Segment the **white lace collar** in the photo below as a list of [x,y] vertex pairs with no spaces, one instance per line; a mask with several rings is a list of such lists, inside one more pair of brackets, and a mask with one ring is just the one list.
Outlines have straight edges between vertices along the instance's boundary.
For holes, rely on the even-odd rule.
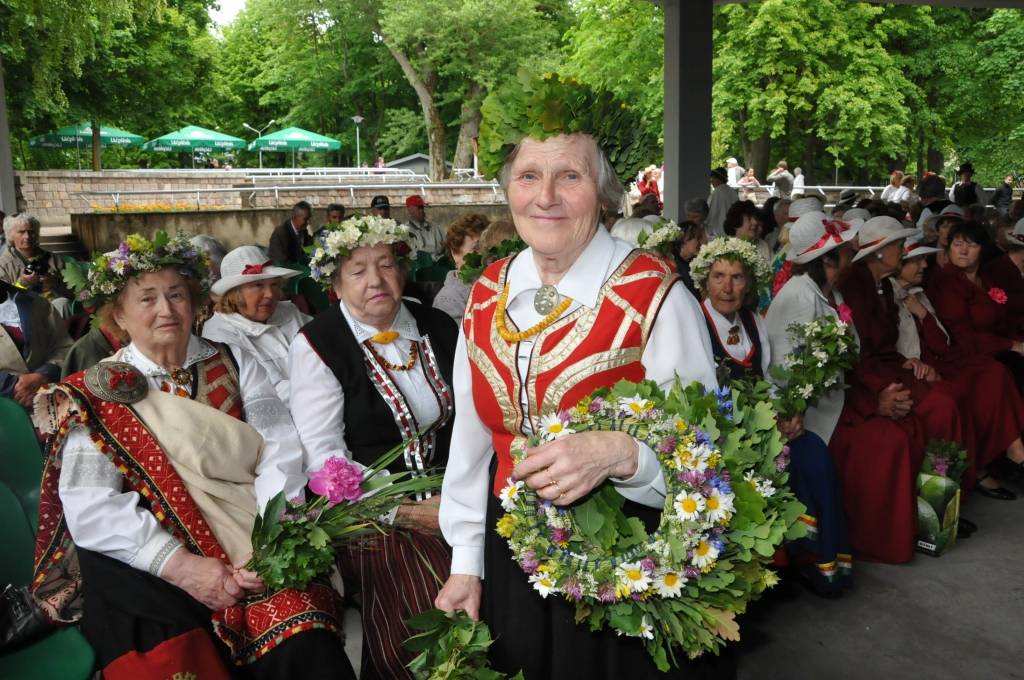
[[[131,364],[148,377],[161,377],[170,376],[169,371],[146,356],[133,341],[123,349],[120,360]],[[217,350],[210,344],[194,335],[190,335],[187,350],[186,358],[182,368],[187,368],[216,354]]]
[[[595,307],[602,287],[609,273],[610,265],[615,254],[617,243],[603,227],[598,226],[594,235],[579,256],[556,286],[559,293],[590,308]],[[536,291],[542,284],[534,259],[532,248],[528,248],[515,257],[508,270],[509,300],[510,304],[519,295]]]

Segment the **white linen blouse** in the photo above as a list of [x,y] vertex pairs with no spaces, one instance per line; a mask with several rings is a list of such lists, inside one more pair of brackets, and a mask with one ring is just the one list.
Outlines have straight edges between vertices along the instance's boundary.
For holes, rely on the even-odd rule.
[[[69,531],[76,545],[108,556],[158,576],[169,558],[182,544],[162,527],[151,512],[139,506],[140,496],[134,491],[123,491],[123,476],[93,442],[89,425],[79,425],[69,433],[63,449],[59,483],[59,492]],[[260,512],[271,498],[283,489],[289,499],[301,494],[306,482],[301,465],[301,447],[289,414],[256,358],[232,348],[238,367],[241,396],[245,421],[264,437],[265,446],[256,466],[255,494]],[[162,383],[170,380],[169,372],[145,356],[133,342],[125,348],[121,360],[138,368],[146,378],[149,389],[159,390]],[[195,335],[189,341],[184,369],[211,356],[218,350]]]
[[290,395],[290,386],[288,356],[290,344],[301,328],[312,319],[289,301],[281,301],[266,323],[253,321],[238,313],[225,313],[217,312],[203,325],[202,336],[210,340],[225,343],[244,352],[250,353],[262,363],[281,400],[288,406]]
[[[453,376],[456,411],[449,460],[442,487],[440,525],[445,538],[453,550],[451,573],[483,576],[483,553],[486,509],[490,492],[489,463],[493,453],[491,432],[481,421],[473,399],[470,368],[464,335],[460,334],[454,362]],[[647,378],[655,381],[665,390],[679,377],[684,383],[699,381],[710,389],[717,388],[712,349],[706,326],[696,301],[679,282],[666,296],[641,357]],[[598,228],[587,246],[556,286],[559,294],[574,301],[564,314],[571,314],[582,304],[592,309],[597,303],[601,287],[633,249],[628,243],[610,236],[604,228]],[[514,259],[509,270],[509,301],[506,311],[518,328],[528,328],[543,319],[533,307],[534,294],[541,285],[532,250],[528,248]],[[663,507],[665,492],[664,482],[654,451],[641,443],[637,470],[631,478],[611,481],[625,498],[653,507]],[[518,371],[525,376],[535,345],[527,339],[519,344]],[[523,404],[528,397],[524,389],[517,397]],[[531,426],[527,417],[523,426]]]
[[[344,440],[345,430],[344,418],[345,398],[341,385],[331,370],[321,359],[301,332],[294,338],[289,353],[290,374],[303,377],[293,385],[290,409],[305,451],[304,465],[307,473],[319,470],[329,457],[336,456],[352,459]],[[421,361],[412,370],[390,372],[391,377],[405,398],[417,422],[423,424],[434,423],[441,415],[441,408],[425,373]],[[410,343],[422,340],[415,319],[405,306],[401,305],[391,328],[400,335],[396,341],[386,344],[373,343],[377,353],[390,363],[403,364],[408,360]],[[356,320],[342,301],[339,305],[344,323],[348,324],[360,346],[380,331]]]

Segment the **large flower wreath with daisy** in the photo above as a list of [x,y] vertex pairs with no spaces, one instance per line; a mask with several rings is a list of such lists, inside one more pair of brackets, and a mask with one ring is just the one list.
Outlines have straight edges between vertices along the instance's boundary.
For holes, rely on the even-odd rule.
[[[582,431],[624,431],[648,445],[659,458],[666,485],[666,498],[659,526],[649,535],[640,520],[623,514],[624,498],[607,482],[572,507],[560,507],[540,498],[521,481],[510,477],[500,495],[505,514],[497,520],[496,531],[507,540],[513,556],[541,597],[562,597],[576,604],[576,621],[597,630],[610,626],[622,635],[641,637],[660,670],[667,670],[679,651],[692,658],[740,637],[735,616],[777,579],[769,565],[781,541],[799,538],[806,529],[797,519],[805,509],[787,487],[788,452],[775,426],[775,413],[765,390],[735,395],[727,388],[708,393],[698,382],[684,388],[678,382],[666,396],[654,382],[621,382],[611,389],[601,388],[569,410],[545,416],[530,446]],[[521,449],[512,453],[517,462],[526,455]]]
[[337,267],[339,257],[349,257],[354,249],[366,246],[405,244],[399,255],[408,254],[408,226],[391,219],[370,215],[352,217],[340,223],[326,224],[315,235],[313,244],[307,248],[310,255],[310,276],[324,287],[329,286],[331,278]]

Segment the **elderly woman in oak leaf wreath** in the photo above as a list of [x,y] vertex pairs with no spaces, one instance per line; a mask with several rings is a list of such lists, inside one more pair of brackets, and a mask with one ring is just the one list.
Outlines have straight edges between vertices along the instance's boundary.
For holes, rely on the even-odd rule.
[[[290,408],[304,448],[306,472],[316,472],[334,455],[366,466],[404,441],[406,452],[392,463],[388,471],[421,474],[444,465],[448,457],[453,407],[452,366],[457,334],[456,322],[440,310],[402,298],[409,248],[407,227],[384,217],[355,217],[318,233],[311,259],[311,277],[333,288],[339,299],[302,328],[289,349],[290,375],[302,378],[293,382]],[[404,503],[390,519],[397,529],[338,552],[339,564],[347,588],[360,593],[363,631],[362,677],[412,678],[405,666],[414,657],[401,646],[411,634],[403,621],[430,608],[450,564],[450,553],[438,534],[438,495],[430,494]]]
[[79,298],[99,306],[98,320],[124,339],[127,344],[110,358],[36,396],[35,425],[51,436],[43,478],[36,555],[35,596],[52,621],[81,621],[81,630],[95,651],[105,678],[230,677],[354,677],[337,635],[334,594],[327,584],[269,592],[257,575],[243,568],[252,553],[250,538],[255,517],[278,492],[298,496],[305,485],[299,440],[286,410],[256,358],[201,339],[191,333],[194,312],[205,298],[206,258],[180,234],[172,239],[159,231],[152,241],[133,233],[113,254],[97,256]]
[[[702,292],[701,306],[722,380],[755,382],[769,379],[772,351],[766,324],[756,312],[757,290],[769,280],[770,266],[750,242],[728,237],[714,240],[704,246],[694,259],[692,271]],[[811,592],[830,599],[840,597],[851,582],[852,560],[837,477],[827,446],[820,436],[804,429],[803,413],[789,419],[779,420],[778,427],[788,444],[790,453],[789,480],[794,492],[808,510],[800,519],[809,527],[809,536],[786,546],[798,577]]]
[[[595,632],[574,620],[574,605],[558,597],[541,598],[493,527],[501,506],[496,494],[511,473],[556,505],[569,506],[601,484],[611,484],[626,500],[626,513],[656,523],[664,503],[664,482],[654,452],[621,431],[572,434],[528,450],[526,459],[514,467],[510,452],[539,427],[540,414],[572,406],[596,388],[626,380],[652,379],[665,388],[677,378],[716,387],[711,349],[696,301],[685,291],[667,262],[612,238],[598,223],[601,210],[617,207],[622,195],[621,178],[630,178],[648,154],[650,140],[641,139],[632,112],[607,95],[593,93],[577,83],[546,75],[491,94],[484,105],[481,132],[481,161],[488,174],[497,175],[506,192],[517,231],[529,247],[491,264],[474,285],[456,352],[454,374],[456,414],[451,453],[442,489],[440,525],[453,551],[450,577],[436,600],[441,610],[463,610],[491,626],[495,641],[488,651],[493,668],[510,674],[522,669],[526,678],[727,678],[735,674],[730,656],[702,656],[665,675],[658,672],[640,638],[618,637],[610,630]],[[545,104],[577,101],[576,114]]]
[[281,301],[283,280],[302,274],[300,271],[274,266],[259,247],[249,245],[236,248],[225,256],[221,265],[221,277],[210,288],[218,298],[214,306],[215,314],[203,324],[202,337],[217,342],[223,342],[258,359],[264,367],[281,400],[288,406],[290,395],[290,382],[288,370],[288,349],[296,334],[312,317],[302,313],[290,301]]

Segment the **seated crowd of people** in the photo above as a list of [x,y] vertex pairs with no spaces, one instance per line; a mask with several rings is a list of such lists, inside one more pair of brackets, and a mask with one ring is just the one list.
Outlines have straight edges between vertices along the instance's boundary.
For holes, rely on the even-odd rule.
[[[33,585],[34,600],[49,621],[78,622],[108,677],[116,677],[157,647],[200,671],[246,663],[252,677],[356,677],[340,643],[340,603],[359,608],[363,631],[361,677],[409,678],[406,619],[431,607],[456,564],[439,527],[440,494],[424,494],[403,504],[388,521],[401,529],[338,553],[339,582],[270,593],[246,564],[252,552],[246,528],[278,491],[301,497],[311,474],[337,455],[366,467],[401,441],[414,442],[390,467],[394,473],[446,465],[467,349],[459,338],[471,325],[473,283],[458,274],[471,252],[483,259],[516,236],[519,222],[468,212],[444,228],[427,221],[427,204],[417,194],[405,200],[407,236],[401,243],[370,241],[363,231],[339,254],[326,282],[311,279],[310,255],[321,227],[351,218],[341,204],[328,205],[323,225],[312,226],[314,209],[299,201],[268,242],[227,249],[209,236],[176,236],[158,247],[136,234],[92,262],[103,274],[75,288],[61,275],[69,263],[39,246],[39,222],[26,213],[4,218],[5,250],[0,256],[0,395],[35,410],[35,423],[48,448],[38,540],[46,557]],[[845,195],[831,213],[812,196],[773,197],[763,207],[718,190],[744,178],[731,168],[711,172],[717,198],[688,200],[668,261],[706,322],[688,330],[719,362],[718,382],[767,378],[793,349],[789,325],[831,316],[853,324],[861,358],[838,387],[802,414],[777,424],[790,449],[792,489],[806,506],[807,537],[786,547],[792,573],[815,594],[834,599],[849,589],[854,558],[893,563],[911,561],[916,541],[916,480],[928,441],[953,441],[966,449],[965,515],[977,496],[1003,501],[1017,497],[1007,484],[1024,480],[1024,201],[987,210],[968,173],[948,194],[943,179],[930,174],[913,195],[900,175],[884,200]],[[603,210],[599,236],[627,254],[658,227],[662,205],[654,166],[644,172],[644,202],[628,218]],[[390,199],[377,195],[366,213],[390,218]],[[958,534],[968,536],[979,528],[963,517]],[[717,260],[698,257],[713,246]]]

